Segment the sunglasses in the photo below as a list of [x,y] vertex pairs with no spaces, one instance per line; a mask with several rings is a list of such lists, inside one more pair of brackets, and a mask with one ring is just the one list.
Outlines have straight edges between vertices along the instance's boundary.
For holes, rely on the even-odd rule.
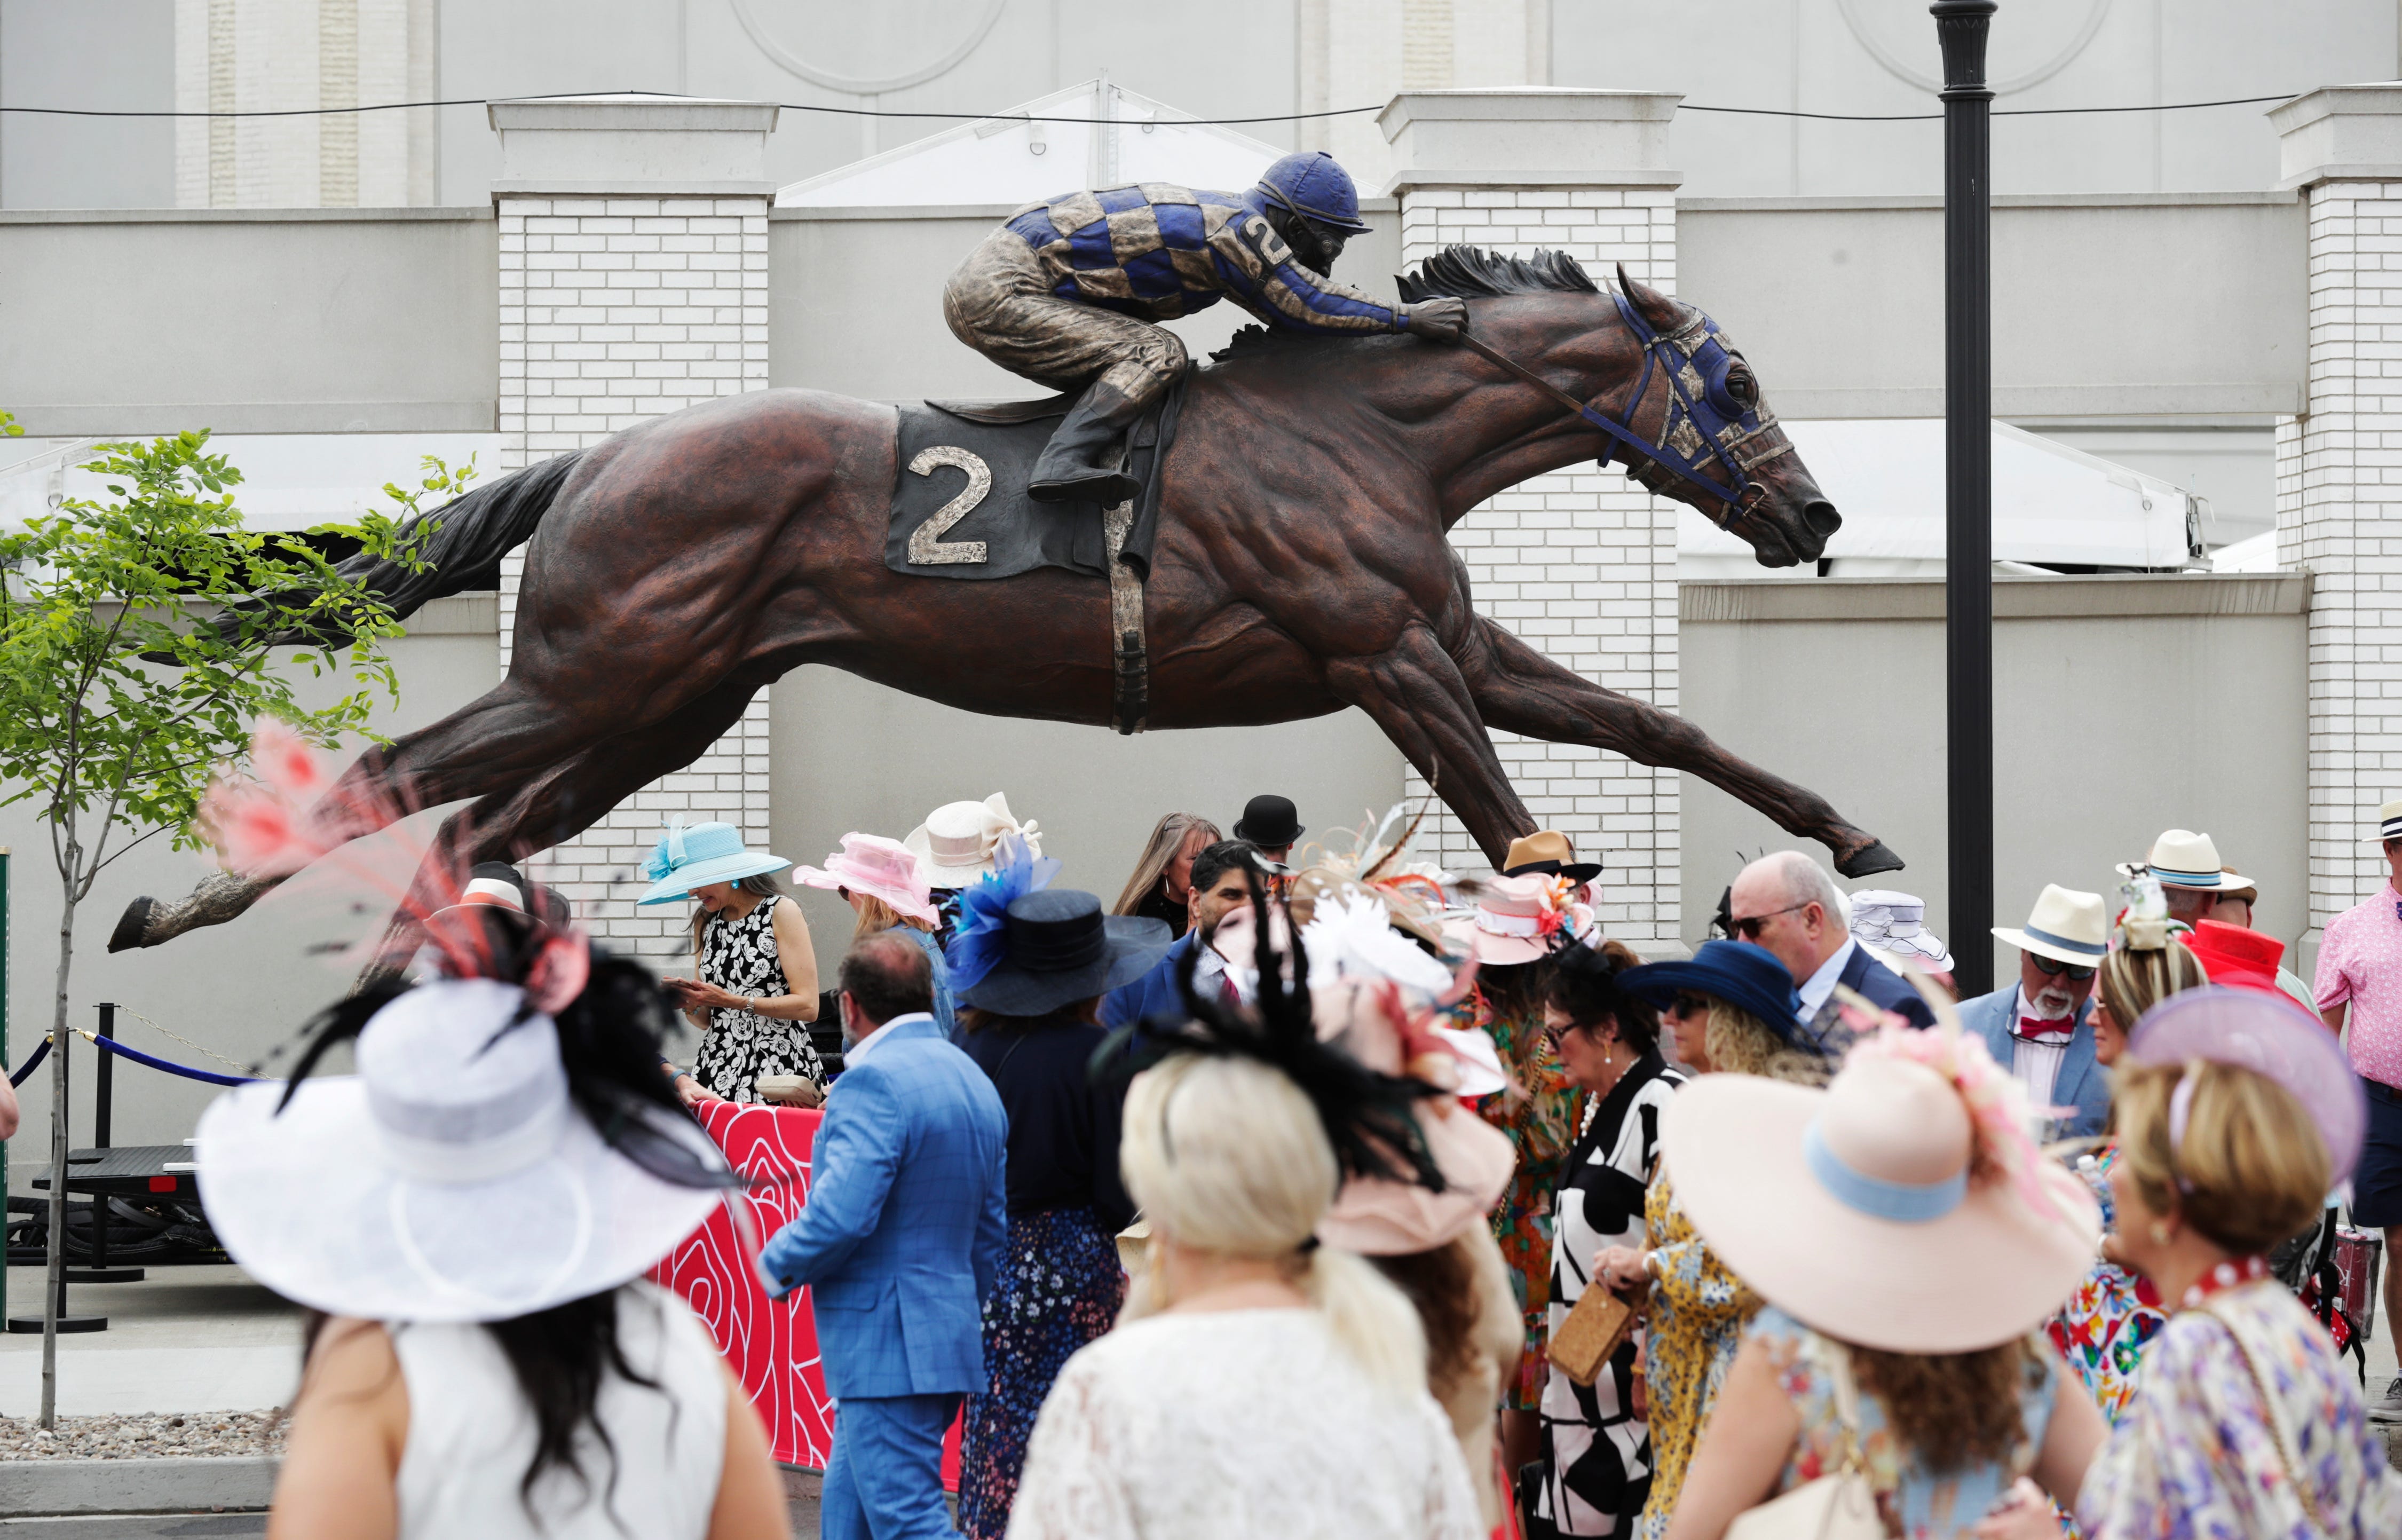
[[1675,1018],[1682,1018],[1705,1015],[1709,1009],[1709,1001],[1705,997],[1681,992],[1674,996],[1664,1010],[1664,1013]]
[[2064,974],[2073,982],[2082,982],[2091,979],[2096,971],[2095,966],[2072,966],[2039,954],[2030,953],[2038,969],[2048,977],[2058,977]]
[[1776,916],[1809,907],[1810,901],[1753,916],[1731,919],[1729,928],[1736,938],[1745,941],[1756,941],[1767,921]]

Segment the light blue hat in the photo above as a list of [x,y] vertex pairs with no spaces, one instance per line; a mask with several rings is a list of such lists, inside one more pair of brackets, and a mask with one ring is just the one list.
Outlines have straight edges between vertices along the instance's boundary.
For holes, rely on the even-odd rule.
[[687,827],[673,822],[643,863],[642,874],[652,880],[652,887],[636,901],[638,905],[663,903],[686,896],[697,887],[780,871],[793,864],[787,859],[745,848],[739,830],[725,822],[708,822]]

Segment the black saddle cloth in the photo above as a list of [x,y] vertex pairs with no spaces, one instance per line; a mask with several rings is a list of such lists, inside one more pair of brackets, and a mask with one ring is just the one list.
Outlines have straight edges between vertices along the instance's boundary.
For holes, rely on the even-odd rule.
[[[896,475],[885,548],[885,562],[891,571],[918,576],[977,580],[1002,579],[1047,565],[1106,579],[1110,575],[1103,508],[1093,502],[1041,503],[1024,492],[1036,460],[1077,397],[1068,394],[1042,400],[998,403],[930,402],[898,408]],[[1141,579],[1147,580],[1158,517],[1162,466],[1174,439],[1188,377],[1179,379],[1128,433],[1125,469],[1142,484],[1119,558]]]

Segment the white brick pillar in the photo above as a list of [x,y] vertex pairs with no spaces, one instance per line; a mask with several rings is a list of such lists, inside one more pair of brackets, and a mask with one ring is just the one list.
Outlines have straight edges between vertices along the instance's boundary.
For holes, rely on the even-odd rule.
[[[1675,172],[1665,169],[1666,131],[1679,97],[1673,93],[1521,88],[1401,93],[1378,118],[1400,167],[1387,189],[1401,199],[1403,264],[1414,265],[1456,242],[1523,255],[1546,247],[1576,257],[1606,290],[1620,260],[1636,279],[1673,295],[1676,285]],[[1676,505],[1589,461],[1523,483],[1473,510],[1450,531],[1468,566],[1476,608],[1561,664],[1602,686],[1674,711],[1677,706]],[[1493,734],[1502,763],[1539,826],[1558,829],[1608,864],[1594,889],[1607,934],[1649,951],[1677,942],[1681,889],[1678,777],[1600,750]],[[1446,809],[1418,837],[1425,853],[1458,872],[1485,871],[1485,858]],[[1413,797],[1428,790],[1413,770],[1407,780]]]
[[2278,425],[2276,443],[2280,558],[2313,572],[2308,639],[2308,755],[2310,928],[2303,945],[2312,948],[2326,921],[2374,891],[2385,873],[2377,850],[2364,844],[2381,802],[2402,795],[2402,86],[2380,84],[2322,88],[2275,109],[2285,185],[2302,189],[2308,220],[2308,330],[2304,415]]
[[[499,222],[499,409],[504,473],[592,444],[623,428],[704,400],[767,387],[767,212],[774,189],[766,175],[763,152],[779,113],[774,103],[626,96],[492,102],[489,117],[502,143],[502,173],[493,189]],[[639,864],[669,817],[736,822],[754,846],[768,838],[768,695],[762,690],[738,725],[690,767],[651,785],[581,836],[531,862],[534,871],[567,893],[595,934],[650,956],[681,954],[685,944],[678,918],[634,910]],[[500,644],[504,669],[510,661],[522,553],[503,561]]]

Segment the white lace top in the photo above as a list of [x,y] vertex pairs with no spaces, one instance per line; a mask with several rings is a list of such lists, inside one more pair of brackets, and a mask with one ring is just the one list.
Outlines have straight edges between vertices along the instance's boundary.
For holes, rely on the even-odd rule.
[[1237,1535],[1267,1540],[1480,1540],[1484,1531],[1451,1424],[1430,1395],[1382,1391],[1365,1377],[1316,1309],[1290,1308],[1156,1316],[1125,1325],[1072,1355],[1042,1405],[1007,1531],[1009,1540],[1215,1540]]

